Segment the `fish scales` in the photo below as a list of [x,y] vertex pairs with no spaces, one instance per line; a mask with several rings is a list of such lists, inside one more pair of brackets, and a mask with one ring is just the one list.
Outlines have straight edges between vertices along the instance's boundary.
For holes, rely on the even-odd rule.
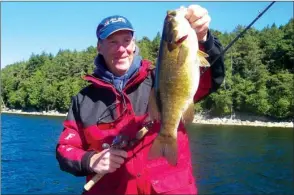
[[150,95],[149,110],[151,118],[161,121],[160,131],[151,148],[149,154],[149,159],[157,158],[161,156],[165,157],[170,164],[176,165],[178,156],[177,147],[177,130],[180,122],[187,124],[192,121],[194,114],[193,98],[198,88],[200,75],[200,66],[208,66],[209,64],[205,58],[208,57],[205,53],[199,51],[197,37],[195,32],[191,27],[188,21],[185,17],[186,12],[186,8],[180,8],[182,9],[168,11],[164,22],[164,26],[159,50],[159,54],[156,66],[156,77],[155,86]]

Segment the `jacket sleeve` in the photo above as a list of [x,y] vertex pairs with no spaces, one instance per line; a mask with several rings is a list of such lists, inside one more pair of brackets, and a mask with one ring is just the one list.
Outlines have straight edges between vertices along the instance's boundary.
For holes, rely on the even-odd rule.
[[[201,100],[217,90],[221,85],[223,81],[225,76],[224,55],[220,57],[201,75],[200,76],[199,86],[197,91],[194,97],[194,101],[195,103]],[[208,34],[207,39],[204,43],[200,43],[199,46],[200,50],[204,51],[205,52],[209,55],[208,60],[210,63],[214,61],[219,55],[223,50],[222,46],[218,39],[212,35],[210,31],[208,31]],[[204,69],[203,67],[200,67],[200,75]]]
[[79,114],[78,107],[77,96],[72,98],[72,102],[70,107],[68,113],[67,117],[63,124],[63,130],[59,138],[56,148],[56,158],[59,164],[61,170],[68,172],[76,176],[85,176],[92,173],[89,167],[89,163],[90,159],[95,153],[95,151],[86,151],[87,146],[82,129],[81,125],[79,125]]

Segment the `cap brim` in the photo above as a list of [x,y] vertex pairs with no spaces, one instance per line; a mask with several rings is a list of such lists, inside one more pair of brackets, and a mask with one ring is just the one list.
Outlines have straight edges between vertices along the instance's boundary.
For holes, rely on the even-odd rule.
[[114,33],[122,30],[128,30],[134,32],[134,29],[128,28],[119,28],[115,30],[110,32],[104,31],[106,32],[100,33],[102,34],[98,37],[103,40],[104,39],[105,39]]

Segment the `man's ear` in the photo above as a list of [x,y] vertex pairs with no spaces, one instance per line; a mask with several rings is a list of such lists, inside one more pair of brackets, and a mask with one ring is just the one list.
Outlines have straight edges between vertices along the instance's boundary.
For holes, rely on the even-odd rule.
[[98,41],[97,43],[97,45],[96,49],[99,54],[100,49],[100,45]]
[[133,38],[133,42],[134,48],[133,53],[135,53],[137,49],[137,47],[136,43],[135,38]]

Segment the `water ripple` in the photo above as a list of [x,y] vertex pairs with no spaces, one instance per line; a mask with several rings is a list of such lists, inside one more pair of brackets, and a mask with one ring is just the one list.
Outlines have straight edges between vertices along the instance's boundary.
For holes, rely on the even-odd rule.
[[[192,125],[189,130],[190,142],[190,146],[192,153],[194,173],[199,190],[199,194],[287,194],[293,194],[294,190],[293,181],[293,131],[287,131],[278,128],[246,127],[238,127],[228,126],[224,127],[204,125]],[[81,194],[84,182],[84,178],[76,177],[61,171],[55,157],[55,147],[59,135],[62,130],[62,122],[63,118],[34,116],[9,115],[2,114],[1,149],[1,164],[2,178],[1,192],[4,194]]]

